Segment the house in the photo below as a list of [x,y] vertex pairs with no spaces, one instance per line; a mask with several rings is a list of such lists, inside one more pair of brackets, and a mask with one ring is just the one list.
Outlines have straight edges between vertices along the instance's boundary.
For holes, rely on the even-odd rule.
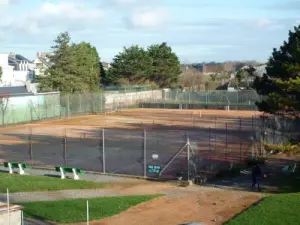
[[29,88],[31,86],[8,86],[6,87],[0,87],[0,98],[7,97],[25,96],[32,96],[36,94]]
[[50,53],[44,52],[38,52],[36,58],[33,63],[34,63],[34,72],[35,76],[42,76],[46,75],[43,73],[49,68],[51,64],[50,65],[49,57]]
[[23,211],[24,207],[19,205],[9,204],[9,207],[7,203],[1,202],[0,203],[0,224],[3,224],[19,225],[23,224]]
[[[257,66],[253,67],[254,69],[253,74],[252,76],[248,76],[242,80],[245,82],[250,83],[252,83],[255,79],[255,77],[261,77],[266,73],[266,69],[267,65],[265,64],[264,64]],[[231,84],[233,80],[234,80],[236,76],[239,71],[245,71],[250,68],[250,66],[246,66],[248,65],[244,66],[237,71],[231,74],[231,81],[228,86],[228,90],[229,90],[229,86],[230,88],[234,88],[232,87],[230,87]],[[239,87],[240,89],[244,89],[246,87]]]
[[200,73],[201,71],[200,69],[193,66],[194,65],[181,64],[180,67],[181,75],[187,73]]
[[222,72],[224,68],[223,69],[223,64],[219,63],[221,64],[204,64],[203,67],[203,73],[204,75],[208,75],[220,73]]
[[34,66],[32,62],[19,54],[10,53],[8,54],[0,54],[0,66],[2,69],[2,75],[1,79],[0,86],[24,86],[25,84],[28,80],[32,80],[34,76]]
[[102,62],[102,67],[103,65],[104,70],[109,70],[107,69],[111,68],[111,64],[110,63]]
[[204,64],[202,70],[204,75],[218,74],[219,73],[223,72],[227,72],[229,73],[235,70],[235,64],[232,62],[225,62],[223,63],[214,63]]

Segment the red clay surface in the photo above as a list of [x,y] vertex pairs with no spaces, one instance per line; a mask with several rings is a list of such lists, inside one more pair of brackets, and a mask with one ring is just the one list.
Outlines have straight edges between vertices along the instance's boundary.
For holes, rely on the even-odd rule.
[[[241,160],[250,152],[252,143],[251,138],[257,125],[258,112],[252,111],[195,110],[142,109],[135,109],[101,115],[94,115],[74,117],[69,119],[49,121],[6,128],[1,128],[0,143],[2,147],[1,161],[22,161],[41,166],[65,164],[87,170],[102,172],[102,129],[105,128],[105,150],[106,172],[143,176],[143,156],[144,152],[143,141],[144,129],[146,129],[146,136],[147,164],[160,164],[163,168],[184,145],[188,136],[195,154],[202,159],[201,166],[205,169],[210,166],[212,170],[222,164]],[[184,150],[164,172],[165,177],[173,177],[178,169],[185,169],[187,165],[187,150]],[[159,154],[159,160],[152,160],[152,154]],[[32,132],[31,140],[32,146],[30,155],[29,133]],[[64,152],[65,135],[67,145],[66,152]],[[66,154],[66,160],[62,157]],[[153,174],[146,174],[152,177]]]

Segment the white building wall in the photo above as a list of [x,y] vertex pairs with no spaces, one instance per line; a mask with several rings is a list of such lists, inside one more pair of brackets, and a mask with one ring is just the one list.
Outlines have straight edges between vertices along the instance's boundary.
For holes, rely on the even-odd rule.
[[16,225],[22,225],[22,213],[21,215],[22,211],[20,210],[16,210],[18,211],[11,211],[9,214],[9,222],[8,220],[8,216],[7,212],[1,213],[0,214],[0,225],[9,225],[7,224]]
[[2,69],[2,76],[0,84],[0,88],[2,86],[21,86],[25,85],[26,81],[34,79],[33,78],[33,71],[29,71],[30,68],[31,70],[32,65],[27,63],[28,62],[21,62],[18,67],[18,70],[14,70],[14,67],[9,65],[8,62],[8,58],[9,54],[0,54],[0,65]]
[[147,101],[153,100],[151,101],[158,100],[162,100],[163,94],[162,95],[162,90],[155,90],[151,91],[147,91],[128,93],[105,93],[105,100],[106,108],[109,108],[111,105],[116,104],[135,104],[144,101],[149,100]]
[[0,82],[0,86],[9,86],[14,85],[13,67],[8,65],[8,54],[0,54],[0,65],[2,69],[2,76],[1,81],[3,82]]

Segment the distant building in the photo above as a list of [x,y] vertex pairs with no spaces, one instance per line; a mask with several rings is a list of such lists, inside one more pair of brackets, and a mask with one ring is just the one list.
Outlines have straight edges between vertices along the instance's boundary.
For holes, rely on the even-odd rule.
[[25,86],[12,86],[10,87],[0,87],[0,97],[8,97],[25,96],[31,96],[35,94],[29,89]]
[[[23,224],[23,212],[24,207],[19,205],[9,204],[9,207],[7,207],[7,203],[1,202],[0,203],[0,224],[3,224],[19,225]],[[9,216],[9,220],[8,221],[8,216]],[[9,212],[9,215],[8,214]]]
[[111,64],[110,63],[102,62],[101,62],[104,69],[105,70],[109,70],[107,69],[111,68]]
[[2,69],[2,75],[1,79],[0,86],[23,86],[25,85],[27,81],[32,80],[34,77],[34,63],[21,55],[12,53],[8,53],[10,54],[0,54],[0,66]]
[[44,76],[45,74],[45,70],[47,70],[50,66],[51,65],[50,62],[49,57],[51,53],[45,52],[38,52],[35,60],[34,61],[35,68],[34,70],[35,76]]
[[204,63],[203,68],[202,70],[204,75],[209,75],[213,74],[220,73],[224,70],[224,68],[223,64],[219,63],[221,64],[205,64]]

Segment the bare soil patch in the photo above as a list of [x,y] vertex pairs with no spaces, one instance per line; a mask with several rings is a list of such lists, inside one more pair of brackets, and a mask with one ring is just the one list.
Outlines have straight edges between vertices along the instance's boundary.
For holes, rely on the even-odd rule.
[[[117,225],[121,224],[132,225],[154,225],[158,224],[163,225],[177,225],[192,222],[200,222],[207,225],[220,225],[234,216],[247,208],[261,199],[261,195],[256,193],[245,192],[229,190],[214,189],[210,188],[189,187],[187,188],[182,188],[181,192],[177,187],[173,193],[168,195],[134,207],[118,215],[105,219],[97,221],[92,221],[90,225]],[[75,225],[83,225],[86,223],[76,223]]]

